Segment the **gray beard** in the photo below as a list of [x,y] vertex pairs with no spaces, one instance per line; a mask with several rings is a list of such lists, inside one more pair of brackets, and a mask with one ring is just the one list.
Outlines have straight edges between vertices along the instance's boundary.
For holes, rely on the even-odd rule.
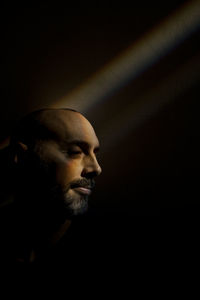
[[88,196],[83,196],[79,195],[71,196],[67,195],[67,192],[64,196],[64,208],[70,215],[74,216],[79,215],[85,213],[88,209]]
[[74,193],[70,193],[70,188],[64,189],[57,185],[57,186],[40,189],[32,189],[32,193],[26,190],[24,192],[17,194],[16,200],[17,198],[16,204],[20,205],[21,209],[28,215],[31,215],[37,219],[38,217],[43,218],[49,218],[53,220],[54,218],[61,221],[71,217],[84,214],[88,209],[88,196]]
[[50,195],[52,206],[56,208],[63,214],[67,217],[71,217],[83,214],[88,211],[88,198],[90,198],[86,195],[87,196],[77,194],[71,195],[69,193],[69,189],[67,189],[63,190],[60,186],[57,186],[52,189],[51,190]]

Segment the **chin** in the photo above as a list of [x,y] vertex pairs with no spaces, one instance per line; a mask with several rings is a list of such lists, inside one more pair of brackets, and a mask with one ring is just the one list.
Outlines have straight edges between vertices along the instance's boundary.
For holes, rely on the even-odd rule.
[[88,208],[88,196],[76,195],[72,195],[66,194],[65,197],[65,208],[67,212],[70,216],[74,216],[81,215],[87,212]]
[[77,216],[82,215],[88,211],[88,205],[87,207],[86,206],[76,209],[71,209],[71,215],[73,216]]
[[72,215],[81,215],[85,213],[86,211],[87,213],[88,207],[88,199],[80,199],[79,201],[75,200],[77,201],[72,202],[70,206],[69,207],[72,213]]

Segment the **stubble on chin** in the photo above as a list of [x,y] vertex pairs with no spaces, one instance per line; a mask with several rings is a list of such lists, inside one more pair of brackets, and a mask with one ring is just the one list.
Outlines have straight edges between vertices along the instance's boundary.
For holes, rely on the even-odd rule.
[[57,185],[57,186],[52,187],[50,192],[51,206],[54,212],[58,211],[57,212],[56,214],[60,214],[65,216],[66,217],[70,217],[84,214],[88,209],[88,195],[82,195],[76,192],[72,189],[69,187],[65,188],[61,188],[63,187]]
[[85,213],[88,209],[88,196],[84,195],[76,194],[77,193],[70,190],[64,194],[64,201],[65,209],[69,211],[70,214],[76,216],[74,215],[79,215]]

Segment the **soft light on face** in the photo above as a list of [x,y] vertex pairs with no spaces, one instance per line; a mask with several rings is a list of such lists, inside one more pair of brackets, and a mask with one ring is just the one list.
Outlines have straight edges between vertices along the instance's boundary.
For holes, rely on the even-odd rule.
[[52,122],[48,122],[49,130],[55,130],[57,138],[53,140],[44,141],[40,141],[36,147],[36,151],[39,155],[41,160],[48,166],[51,173],[51,187],[55,200],[62,204],[63,208],[71,215],[76,215],[85,212],[88,206],[88,198],[91,193],[94,186],[94,178],[101,173],[101,169],[97,161],[96,154],[99,148],[99,143],[93,128],[89,122],[79,113],[66,111],[57,111],[56,118],[53,118]]

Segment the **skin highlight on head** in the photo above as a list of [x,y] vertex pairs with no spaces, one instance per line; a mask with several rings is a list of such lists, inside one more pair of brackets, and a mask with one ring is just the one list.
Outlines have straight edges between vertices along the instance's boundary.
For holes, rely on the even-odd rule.
[[[69,110],[59,109],[46,109],[32,114],[28,117],[14,136],[14,149],[16,149],[14,157],[14,161],[20,174],[16,184],[17,188],[16,202],[18,206],[25,210],[30,223],[34,224],[32,230],[40,232],[44,237],[45,231],[48,231],[48,238],[52,243],[56,243],[62,236],[68,228],[73,217],[82,214],[88,210],[88,200],[94,186],[94,178],[101,174],[101,168],[98,163],[96,155],[99,149],[99,141],[92,126],[84,116],[77,112]],[[25,129],[24,133],[20,128]]]

